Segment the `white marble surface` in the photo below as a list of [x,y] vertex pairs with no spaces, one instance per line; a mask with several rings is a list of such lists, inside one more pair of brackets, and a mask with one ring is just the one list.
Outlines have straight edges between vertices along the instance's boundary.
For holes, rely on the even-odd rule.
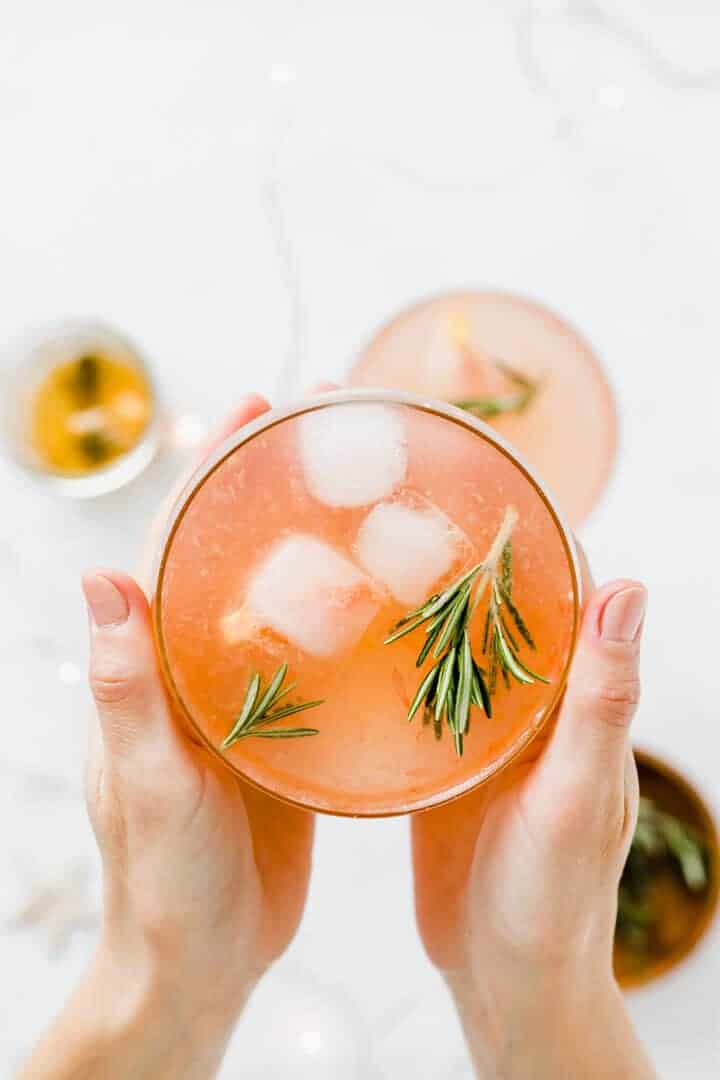
[[[547,302],[579,324],[600,351],[618,392],[623,426],[620,463],[605,500],[581,533],[599,575],[640,574],[652,593],[637,741],[674,757],[714,799],[720,756],[715,637],[720,586],[716,570],[720,475],[718,460],[720,189],[720,18],[716,6],[655,0],[365,3],[207,0],[131,0],[104,6],[85,0],[25,0],[4,10],[0,50],[0,341],[28,325],[74,314],[106,318],[137,337],[152,358],[169,410],[211,423],[234,397],[252,387],[278,398],[343,367],[373,328],[397,307],[435,289],[474,284],[521,290]],[[81,803],[80,780],[88,696],[81,677],[87,648],[77,574],[90,562],[132,567],[147,517],[183,455],[175,452],[126,491],[89,503],[58,502],[0,463],[0,665],[4,703],[0,771],[0,1072],[6,1077],[68,991],[89,951],[97,917],[97,863]],[[247,1013],[227,1060],[224,1077],[460,1080],[470,1075],[456,1020],[417,943],[412,918],[406,823],[321,821],[312,896],[300,936]],[[657,987],[632,997],[632,1010],[666,1078],[709,1080],[720,1071],[720,930],[682,970]]]

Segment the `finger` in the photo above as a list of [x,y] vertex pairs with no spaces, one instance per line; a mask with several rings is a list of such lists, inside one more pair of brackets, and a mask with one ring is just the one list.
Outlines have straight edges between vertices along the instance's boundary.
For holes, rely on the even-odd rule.
[[84,782],[87,805],[91,822],[95,828],[97,819],[97,813],[102,793],[104,765],[102,739],[97,716],[93,715],[89,719],[86,759],[84,774]]
[[232,434],[270,409],[270,405],[264,397],[254,393],[244,397],[211,434],[200,447],[190,468],[184,476],[179,487],[180,491],[190,478],[195,470]]
[[589,598],[595,590],[595,584],[593,576],[584,547],[580,541],[575,536],[574,540],[579,562],[581,585],[581,593],[584,598]]
[[172,506],[196,471],[228,437],[270,409],[270,405],[264,397],[253,393],[243,398],[201,445],[188,469],[184,471],[160,512],[159,517],[163,523]]
[[269,410],[270,406],[266,399],[256,394],[250,394],[242,399],[237,406],[213,432],[201,446],[190,467],[183,472],[180,479],[160,507],[150,527],[140,560],[138,578],[148,591],[152,592],[153,582],[153,568],[165,525],[175,503],[197,469],[230,435]]
[[96,703],[106,766],[109,759],[119,765],[137,760],[138,751],[142,750],[144,770],[167,761],[169,751],[178,751],[179,741],[157,668],[151,631],[148,604],[142,591],[131,578],[112,570],[90,571],[83,577],[83,588],[88,608],[91,638],[90,685]]
[[621,580],[602,587],[589,598],[565,696],[555,731],[546,752],[547,767],[559,777],[573,775],[582,784],[598,786],[605,775],[622,778],[629,742],[629,729],[639,701],[639,652],[647,599],[645,587],[635,581]]
[[467,942],[458,935],[458,928],[463,923],[466,888],[479,835],[490,803],[496,789],[493,782],[477,788],[453,801],[411,816],[412,860],[415,884],[415,911],[417,924],[427,953],[435,966],[446,971],[461,968],[467,952]]
[[331,381],[322,381],[312,386],[311,393],[318,394],[328,393],[336,391],[340,389],[339,385]]
[[284,803],[245,783],[239,782],[252,836],[255,861],[263,886],[265,898],[262,926],[262,947],[268,963],[276,959],[297,930],[305,904],[310,873],[315,819],[313,814]]
[[626,844],[626,854],[629,849],[636,826],[639,807],[640,787],[637,767],[632,747],[628,745],[626,754],[624,774],[624,832]]

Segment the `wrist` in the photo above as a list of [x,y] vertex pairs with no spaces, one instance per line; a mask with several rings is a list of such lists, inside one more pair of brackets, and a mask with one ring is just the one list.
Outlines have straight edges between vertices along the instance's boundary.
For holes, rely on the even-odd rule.
[[585,972],[573,978],[558,974],[519,980],[513,993],[495,995],[490,987],[479,990],[467,976],[450,976],[448,980],[478,1073],[486,1080],[553,1080],[563,1077],[593,1080],[652,1080],[655,1074],[631,1026],[622,996],[611,974],[592,976]]
[[210,1077],[220,1063],[228,1040],[255,983],[248,978],[230,990],[215,983],[212,987],[198,974],[184,977],[170,960],[164,967],[156,961],[138,962],[136,957],[126,959],[103,944],[86,976],[84,990],[87,1002],[92,1001],[93,1006],[86,1006],[95,1023],[96,1035],[116,1052],[123,1051],[137,1061],[133,1075],[145,1075],[140,1069],[146,1070],[148,1077],[169,1077],[190,1080]]
[[249,981],[230,998],[204,994],[200,1000],[187,980],[178,979],[178,971],[170,966],[165,973],[133,958],[126,963],[103,944],[62,1014],[39,1046],[20,1077],[35,1080],[91,1080],[100,1075],[107,1080],[195,1080],[205,1080],[217,1072],[235,1022],[253,986]]

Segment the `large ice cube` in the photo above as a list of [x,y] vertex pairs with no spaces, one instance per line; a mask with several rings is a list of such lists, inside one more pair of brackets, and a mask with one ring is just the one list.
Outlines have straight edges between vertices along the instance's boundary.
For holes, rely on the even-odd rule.
[[223,618],[222,631],[229,642],[252,636],[264,627],[268,627],[304,651],[316,657],[329,657],[349,648],[358,641],[378,610],[381,598],[379,589],[351,562],[322,541],[311,535],[297,533],[280,540],[273,546],[252,577],[243,606]]
[[367,505],[390,494],[405,478],[407,467],[407,442],[400,409],[390,406],[359,402],[325,407],[303,415],[299,420],[299,447],[307,487],[311,494],[324,504],[335,507],[353,507]]
[[362,522],[356,539],[355,552],[361,566],[376,580],[384,584],[397,600],[408,607],[418,607],[431,592],[434,585],[456,564],[460,565],[470,554],[471,546],[465,534],[440,509],[418,495],[379,503]]
[[67,416],[66,427],[71,434],[79,436],[107,430],[108,415],[106,409],[98,406],[72,412]]

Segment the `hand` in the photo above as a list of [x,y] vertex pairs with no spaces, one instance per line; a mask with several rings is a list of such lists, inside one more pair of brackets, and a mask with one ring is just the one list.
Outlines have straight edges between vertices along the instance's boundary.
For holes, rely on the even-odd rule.
[[[169,705],[157,671],[147,599],[133,579],[114,571],[95,571],[83,578],[91,629],[91,681],[99,721],[92,733],[87,778],[88,808],[103,860],[105,905],[101,941],[91,969],[65,1013],[28,1065],[27,1077],[171,1078],[208,1077],[219,1064],[229,1032],[254,984],[294,936],[306,899],[313,834],[313,817],[246,786],[183,735]],[[250,398],[213,442],[267,410],[262,399]]]
[[618,885],[634,829],[638,803],[638,779],[628,736],[637,703],[639,651],[646,600],[644,587],[632,581],[618,581],[595,592],[589,599],[566,693],[553,731],[533,743],[523,759],[476,792],[413,820],[413,848],[419,930],[431,959],[446,977],[459,1008],[480,1076],[539,1080],[644,1078],[654,1075],[629,1025],[611,968]]

